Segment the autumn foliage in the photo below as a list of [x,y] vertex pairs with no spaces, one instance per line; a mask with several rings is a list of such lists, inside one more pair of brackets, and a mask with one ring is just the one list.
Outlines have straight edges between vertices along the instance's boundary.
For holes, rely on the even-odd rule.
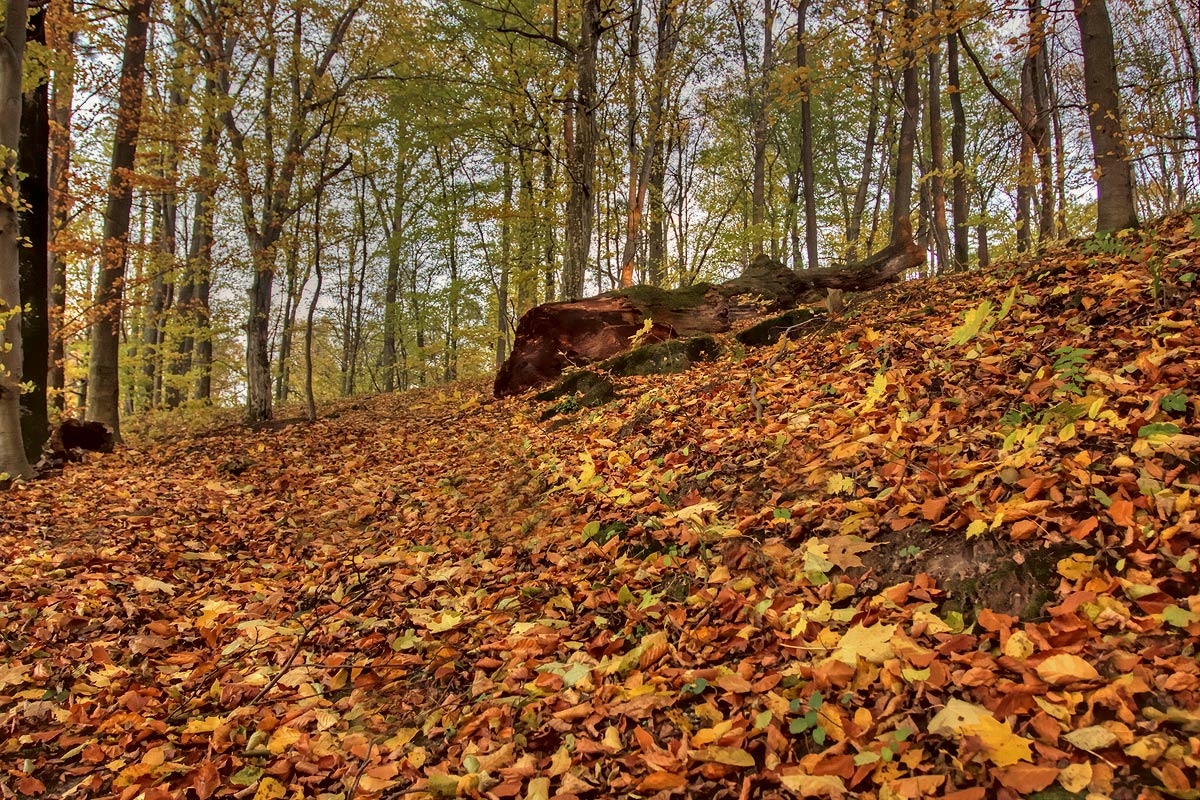
[[[905,283],[861,299],[841,318],[800,327],[795,338],[671,376],[622,379],[616,403],[540,421],[545,408],[525,398],[494,401],[483,383],[381,396],[301,424],[150,436],[0,496],[0,708],[2,796],[158,798],[637,797],[1017,798],[1055,787],[1064,796],[1195,798],[1200,779],[1200,291],[1200,222],[1177,216],[1152,233],[1098,240],[979,275]],[[1019,592],[1003,576],[1016,565],[1042,576]]]

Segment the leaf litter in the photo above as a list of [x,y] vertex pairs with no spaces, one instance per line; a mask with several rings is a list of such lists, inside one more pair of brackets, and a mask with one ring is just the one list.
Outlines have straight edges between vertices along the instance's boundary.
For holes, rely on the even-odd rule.
[[617,402],[547,424],[529,399],[492,400],[483,384],[463,384],[354,401],[315,423],[151,437],[0,497],[4,562],[0,578],[0,795],[88,798],[656,797],[1011,798],[1029,795],[1200,798],[1200,590],[1196,554],[1200,539],[1200,303],[1194,278],[1200,245],[1186,216],[1163,221],[1146,247],[1062,249],[985,274],[896,285],[822,328],[676,376],[622,379]]

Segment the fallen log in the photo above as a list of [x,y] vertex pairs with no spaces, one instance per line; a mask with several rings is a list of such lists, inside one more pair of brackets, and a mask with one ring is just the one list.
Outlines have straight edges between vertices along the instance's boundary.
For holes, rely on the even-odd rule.
[[738,278],[719,284],[700,283],[671,291],[649,286],[634,286],[590,298],[539,305],[528,311],[518,324],[511,353],[498,372],[493,386],[496,397],[518,394],[556,381],[565,369],[599,362],[629,348],[635,337],[643,344],[729,331],[739,321],[756,318],[794,308],[812,291],[822,289],[865,291],[894,281],[905,271],[924,262],[924,252],[910,241],[894,244],[860,262],[832,268],[795,273],[776,260],[760,253]]

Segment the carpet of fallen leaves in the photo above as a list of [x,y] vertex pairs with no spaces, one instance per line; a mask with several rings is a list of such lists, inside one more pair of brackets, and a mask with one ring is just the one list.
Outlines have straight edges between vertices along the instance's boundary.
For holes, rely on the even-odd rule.
[[[494,401],[481,383],[347,401],[316,422],[146,438],[0,496],[0,796],[159,798],[601,797],[828,798],[1200,797],[1200,520],[1200,221],[1178,216],[1151,233],[1089,243],[979,275],[906,283],[866,298],[839,319],[792,331],[797,337],[675,376],[626,379],[618,402],[541,421],[544,408],[526,399]],[[956,604],[939,576],[933,542],[947,543],[969,562],[982,543],[1016,564],[1053,551],[1039,606],[1024,615]]]

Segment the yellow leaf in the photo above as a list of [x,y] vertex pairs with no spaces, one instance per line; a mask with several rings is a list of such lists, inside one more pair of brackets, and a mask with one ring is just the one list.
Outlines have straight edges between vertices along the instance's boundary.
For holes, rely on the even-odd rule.
[[980,719],[978,723],[972,726],[983,745],[988,758],[998,767],[1010,766],[1021,761],[1032,761],[1031,740],[1015,734],[1008,723],[999,721],[989,715]]
[[870,626],[855,625],[841,637],[837,649],[830,657],[852,666],[857,666],[857,659],[860,657],[873,664],[880,665],[890,658],[895,657],[891,641],[897,626],[893,624],[878,624]]
[[549,800],[550,792],[550,779],[546,777],[535,777],[530,780],[526,795],[524,800]]
[[800,798],[817,797],[824,797],[833,800],[839,800],[845,796],[846,788],[843,780],[839,776],[825,775],[813,775],[794,772],[781,774],[780,779],[783,786]]
[[929,722],[928,730],[930,734],[946,737],[958,738],[962,736],[965,728],[978,725],[979,721],[986,717],[991,717],[991,712],[982,706],[966,702],[952,697],[946,704]]
[[462,614],[450,610],[443,612],[440,619],[431,621],[427,625],[427,629],[433,633],[438,633],[450,630],[462,624],[463,620]]
[[988,530],[988,522],[978,519],[972,521],[968,526],[966,533],[966,539],[973,539],[978,537]]
[[1071,764],[1061,770],[1058,777],[1058,781],[1066,791],[1073,793],[1081,793],[1091,784],[1093,776],[1093,770],[1090,763],[1081,763],[1077,764]]
[[281,726],[273,732],[267,746],[268,751],[273,755],[279,755],[287,750],[301,738],[302,734],[299,730],[286,726]]
[[368,774],[363,774],[358,780],[358,786],[365,791],[370,792],[380,792],[392,786],[396,781],[392,779],[377,778]]
[[139,592],[161,592],[173,596],[175,592],[174,586],[156,579],[144,576],[139,576],[133,579],[132,584],[135,590]]
[[1171,744],[1171,740],[1165,735],[1160,733],[1156,733],[1140,738],[1123,750],[1128,755],[1148,763],[1153,763],[1161,758]]
[[1083,659],[1077,656],[1069,654],[1056,654],[1044,660],[1037,666],[1036,670],[1040,678],[1048,683],[1055,685],[1064,685],[1082,681],[1091,681],[1099,678],[1099,674],[1093,666]]
[[1097,725],[1093,725],[1064,734],[1064,738],[1072,744],[1084,750],[1093,752],[1105,748],[1117,742],[1117,736],[1105,727]]
[[711,746],[692,752],[691,756],[695,760],[725,764],[730,766],[745,767],[755,767],[754,757],[744,749],[738,747],[720,746]]
[[1091,573],[1094,565],[1094,556],[1077,553],[1057,561],[1057,573],[1069,580],[1077,580]]
[[256,792],[254,796],[254,800],[278,800],[286,795],[286,788],[276,779],[269,777],[264,777],[259,783]]
[[1006,656],[1022,661],[1029,657],[1035,650],[1035,644],[1025,632],[1019,630],[1013,632],[1005,643],[1003,651]]
[[189,720],[183,731],[185,734],[208,733],[214,732],[218,728],[224,723],[223,717],[214,715],[198,719]]
[[[551,777],[556,777],[569,771],[572,761],[570,751],[568,746],[564,743],[555,753],[552,757],[550,767],[548,772]],[[512,745],[506,745],[507,748]]]

